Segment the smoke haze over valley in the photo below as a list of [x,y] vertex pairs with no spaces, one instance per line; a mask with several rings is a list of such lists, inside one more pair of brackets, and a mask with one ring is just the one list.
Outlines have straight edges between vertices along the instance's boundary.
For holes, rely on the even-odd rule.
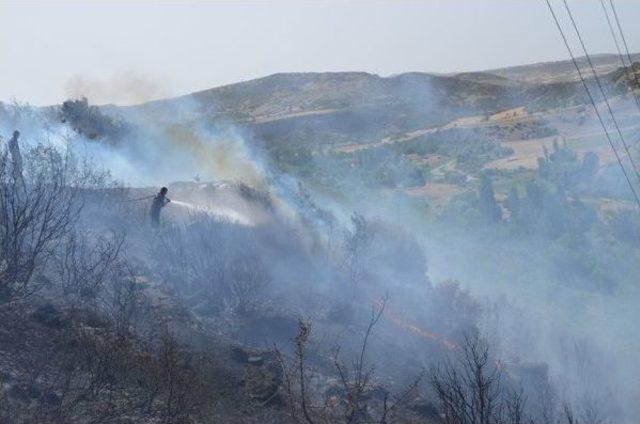
[[[0,423],[440,423],[451,424],[586,423],[633,423],[639,420],[640,334],[640,179],[635,163],[640,163],[640,54],[596,54],[588,57],[461,73],[406,72],[383,76],[366,72],[299,72],[279,73],[173,97],[174,87],[133,71],[102,80],[78,75],[67,84],[67,101],[45,107],[16,102],[0,102],[0,316]],[[117,99],[113,105],[92,99]]]

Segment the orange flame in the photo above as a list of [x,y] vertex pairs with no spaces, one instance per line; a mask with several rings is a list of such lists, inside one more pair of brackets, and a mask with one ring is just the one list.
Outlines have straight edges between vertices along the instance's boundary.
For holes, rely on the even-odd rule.
[[455,350],[458,346],[452,341],[443,336],[430,332],[421,327],[416,324],[403,319],[391,311],[387,307],[383,316],[387,318],[397,326],[409,332],[416,334],[426,340],[439,343],[449,350]]

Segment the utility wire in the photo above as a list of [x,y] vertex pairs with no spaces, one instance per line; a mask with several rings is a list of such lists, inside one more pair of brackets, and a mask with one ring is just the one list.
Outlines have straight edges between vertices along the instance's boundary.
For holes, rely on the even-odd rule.
[[633,62],[629,50],[624,33],[622,29],[618,14],[614,5],[613,0],[609,0],[609,1],[618,29],[625,48],[627,58],[629,62],[633,76],[637,86],[640,87],[640,82],[637,74],[633,68]]
[[610,116],[622,143],[625,151],[633,169],[638,182],[640,183],[640,173],[631,155],[627,144],[616,118],[601,82],[599,76],[598,76],[592,61],[573,15],[569,6],[567,0],[563,0],[565,7],[582,48],[600,92],[602,95]]
[[[617,52],[623,67],[623,72],[627,66],[624,56],[622,52],[614,29],[604,0],[600,0],[600,2],[611,34],[616,47]],[[640,88],[640,83],[638,82],[638,78],[633,68],[633,62],[631,61],[631,57],[627,49],[627,56],[629,60],[629,69],[633,77],[636,86]],[[633,86],[630,86],[631,92],[638,110],[640,111],[640,100],[635,92]],[[622,39],[624,39],[624,35],[621,27],[619,22],[616,17],[619,33]],[[608,0],[613,10],[615,11],[612,0]],[[626,46],[626,40],[625,43]]]
[[612,25],[608,10],[607,9],[604,0],[600,0],[600,3],[602,7],[605,16],[614,42],[617,50],[618,54],[623,66],[626,67],[626,64],[619,45],[618,40]]
[[572,61],[577,71],[582,84],[594,109],[597,117],[603,129],[609,143],[626,180],[639,208],[640,208],[640,199],[635,189],[623,164],[619,154],[607,129],[603,119],[598,109],[592,94],[585,80],[564,32],[556,14],[549,0],[545,0],[557,28],[561,36]]

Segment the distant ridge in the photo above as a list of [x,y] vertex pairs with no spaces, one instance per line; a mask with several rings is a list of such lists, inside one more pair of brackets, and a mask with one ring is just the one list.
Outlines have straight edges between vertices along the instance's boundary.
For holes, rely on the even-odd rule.
[[[268,85],[274,87],[281,85],[297,85],[307,83],[330,82],[339,83],[361,81],[399,81],[412,78],[423,79],[451,78],[471,82],[498,85],[507,85],[517,83],[539,84],[576,81],[577,74],[570,60],[542,62],[478,71],[469,71],[454,73],[407,72],[383,77],[377,74],[358,71],[330,72],[288,72],[277,73],[258,78],[205,89],[174,97],[151,101],[135,105],[122,107],[135,109],[141,107],[157,108],[171,101],[192,97],[199,98],[204,98],[214,93],[230,93],[240,91],[251,91]],[[616,54],[598,54],[591,57],[599,73],[607,73],[613,71],[621,66],[619,58]],[[588,66],[585,56],[576,59],[580,66]],[[640,61],[640,53],[631,54],[633,61]],[[251,95],[261,94],[255,92]]]
[[[560,82],[572,81],[578,78],[575,68],[571,60],[542,62],[487,70],[483,72],[522,82],[535,83]],[[591,55],[591,59],[598,73],[608,73],[622,66],[618,54],[601,54]],[[586,57],[582,56],[575,59],[580,67],[589,67]],[[633,61],[640,61],[640,53],[635,53],[631,55]]]

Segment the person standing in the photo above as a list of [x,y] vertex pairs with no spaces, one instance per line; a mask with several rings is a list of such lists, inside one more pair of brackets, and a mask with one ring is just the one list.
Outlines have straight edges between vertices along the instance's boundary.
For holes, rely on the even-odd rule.
[[150,215],[152,226],[157,227],[160,225],[160,213],[162,208],[168,204],[171,200],[165,196],[169,190],[163,186],[153,199],[150,211]]
[[9,152],[11,156],[12,164],[12,175],[14,180],[17,184],[24,185],[23,174],[23,163],[18,140],[20,135],[19,131],[15,130],[11,138],[8,143]]

